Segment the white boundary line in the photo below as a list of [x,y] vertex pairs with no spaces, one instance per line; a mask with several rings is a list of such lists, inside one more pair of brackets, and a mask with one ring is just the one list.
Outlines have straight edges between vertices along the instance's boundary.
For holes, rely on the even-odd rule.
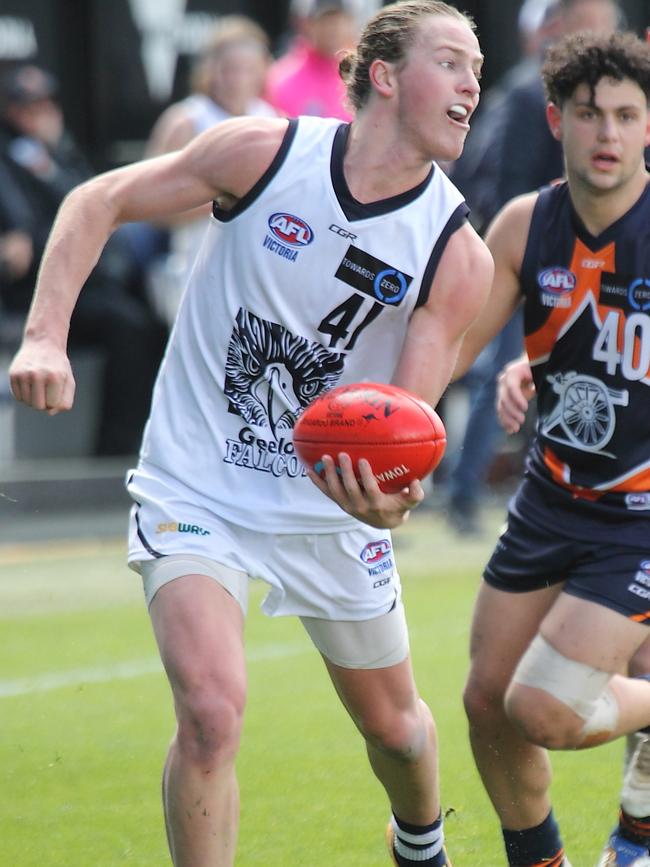
[[[102,683],[129,679],[163,672],[162,665],[158,657],[117,663],[109,666],[101,666],[49,673],[21,679],[0,681],[0,699],[18,696],[36,694],[67,687],[76,687],[92,683]],[[247,650],[246,659],[249,663],[261,662],[301,655],[314,650],[310,644],[302,643],[270,644]]]

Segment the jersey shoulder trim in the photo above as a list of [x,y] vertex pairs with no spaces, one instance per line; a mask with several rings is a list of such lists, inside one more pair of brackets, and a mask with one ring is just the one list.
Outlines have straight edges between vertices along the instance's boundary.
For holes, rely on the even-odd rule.
[[230,222],[244,211],[257,199],[270,183],[283,165],[297,132],[298,126],[298,119],[291,119],[280,146],[269,167],[253,186],[236,204],[232,209],[226,210],[219,207],[216,202],[213,202],[212,212],[214,217],[221,222]]
[[427,302],[435,273],[445,248],[452,234],[466,222],[469,214],[469,208],[466,203],[462,201],[452,213],[434,245],[423,275],[419,293],[415,307],[423,306]]

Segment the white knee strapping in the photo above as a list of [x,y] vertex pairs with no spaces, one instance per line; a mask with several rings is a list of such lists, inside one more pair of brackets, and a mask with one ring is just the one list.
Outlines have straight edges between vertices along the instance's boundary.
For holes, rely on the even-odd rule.
[[537,635],[520,661],[512,680],[524,685],[543,690],[566,705],[585,721],[584,735],[615,731],[618,720],[619,712],[618,704],[608,685],[612,674],[570,659],[557,652],[542,636]]

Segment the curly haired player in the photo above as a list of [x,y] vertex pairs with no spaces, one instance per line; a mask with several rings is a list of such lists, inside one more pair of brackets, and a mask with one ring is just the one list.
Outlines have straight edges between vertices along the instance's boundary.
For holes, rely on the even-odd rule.
[[[459,365],[459,373],[523,303],[526,357],[510,365],[502,376],[499,413],[508,431],[518,430],[532,394],[537,394],[538,422],[523,481],[510,505],[507,524],[487,565],[475,609],[471,643],[472,662],[465,695],[473,751],[482,779],[501,823],[509,865],[568,865],[549,798],[550,770],[546,749],[585,749],[644,728],[650,723],[650,682],[620,674],[645,646],[650,622],[650,393],[650,191],[643,149],[650,141],[650,47],[632,34],[617,33],[607,38],[578,33],[552,47],[542,72],[549,100],[547,115],[551,131],[563,144],[567,181],[512,200],[496,217],[486,238],[495,260],[495,282],[486,312],[467,334]],[[650,770],[640,751],[631,765],[623,789],[621,823],[603,852],[600,867],[628,867],[650,863]]]

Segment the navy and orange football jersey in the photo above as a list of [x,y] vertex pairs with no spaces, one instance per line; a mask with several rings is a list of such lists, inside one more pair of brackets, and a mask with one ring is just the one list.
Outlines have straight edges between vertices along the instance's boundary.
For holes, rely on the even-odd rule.
[[542,189],[535,206],[521,272],[524,307],[525,341],[537,392],[538,414],[537,431],[527,463],[530,477],[552,482],[584,503],[618,508],[650,518],[650,190],[649,186],[632,208],[598,237],[590,235],[572,206],[566,182]]

